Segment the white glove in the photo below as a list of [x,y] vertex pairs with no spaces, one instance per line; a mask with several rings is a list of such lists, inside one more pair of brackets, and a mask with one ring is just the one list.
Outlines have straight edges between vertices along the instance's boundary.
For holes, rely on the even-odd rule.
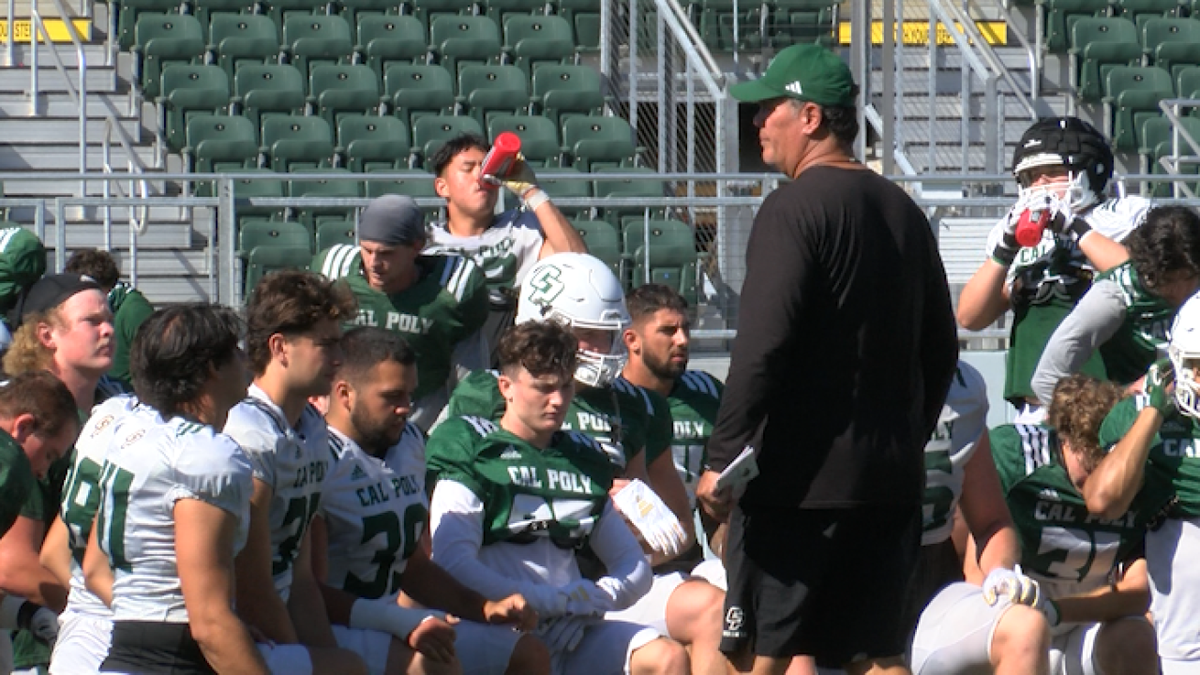
[[682,552],[686,539],[686,532],[675,515],[649,487],[639,479],[635,479],[617,493],[613,499],[615,507],[636,527],[646,542],[656,551],[668,556],[675,556]]
[[559,588],[568,598],[565,610],[566,615],[592,616],[599,617],[614,608],[615,600],[608,592],[598,586],[590,580],[582,578]]
[[1012,604],[1021,604],[1041,610],[1045,601],[1038,582],[1022,573],[1019,564],[1013,570],[998,568],[992,570],[985,579],[982,588],[983,597],[988,604],[993,606],[1002,598],[1007,598]]
[[407,643],[408,637],[418,625],[431,618],[444,618],[446,613],[427,609],[412,609],[399,606],[394,600],[385,598],[372,600],[363,598],[355,601],[352,605],[349,622],[349,628],[371,630],[393,634]]
[[1079,216],[1065,199],[1051,196],[1046,200],[1052,215],[1048,229],[1057,234],[1070,236],[1077,243],[1093,231],[1085,219]]

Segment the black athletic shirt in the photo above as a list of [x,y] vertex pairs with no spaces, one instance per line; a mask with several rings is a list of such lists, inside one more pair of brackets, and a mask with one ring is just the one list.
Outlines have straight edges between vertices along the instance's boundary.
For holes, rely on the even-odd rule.
[[923,448],[934,428],[954,371],[958,353],[955,322],[945,275],[932,231],[924,214],[900,187],[872,171],[816,166],[766,198],[754,221],[747,252],[747,273],[740,298],[738,333],[716,426],[708,446],[709,465],[719,472],[761,431],[758,459],[760,477],[751,482],[741,502],[743,508],[766,507],[840,508],[872,504],[916,505],[921,502],[924,479]]

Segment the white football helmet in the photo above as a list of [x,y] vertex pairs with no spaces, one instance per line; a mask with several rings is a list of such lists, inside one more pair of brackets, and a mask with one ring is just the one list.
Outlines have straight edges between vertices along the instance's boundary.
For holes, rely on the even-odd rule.
[[1194,369],[1200,366],[1200,293],[1188,299],[1179,310],[1174,321],[1168,348],[1168,352],[1175,374],[1175,399],[1180,410],[1191,417],[1200,418],[1200,384],[1197,380]]
[[594,256],[577,253],[559,253],[541,260],[530,270],[521,286],[515,322],[556,320],[573,328],[597,329],[611,332],[611,346],[608,353],[579,349],[575,379],[586,386],[601,387],[609,384],[620,374],[627,357],[621,333],[631,322],[626,306],[622,286],[609,267]]

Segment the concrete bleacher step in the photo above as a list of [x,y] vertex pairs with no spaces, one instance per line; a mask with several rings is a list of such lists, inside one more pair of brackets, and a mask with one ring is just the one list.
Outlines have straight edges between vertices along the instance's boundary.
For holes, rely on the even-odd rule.
[[[86,115],[90,118],[99,118],[111,112],[120,117],[131,117],[128,104],[128,95],[123,93],[88,91]],[[74,118],[79,112],[78,105],[65,94],[57,94],[39,96],[36,116],[67,118]],[[0,116],[7,118],[34,117],[32,98],[25,92],[18,93],[0,93]]]
[[939,245],[949,284],[964,284],[968,281],[985,258],[984,251],[989,232],[997,222],[996,218],[940,218],[938,222],[937,233]]
[[139,274],[137,287],[147,298],[152,304],[159,305],[178,303],[215,300],[207,275],[196,275],[192,276],[170,275],[156,276]]
[[[108,65],[109,54],[107,46],[100,42],[102,38],[94,33],[95,43],[83,45],[83,56],[85,65],[90,69],[97,68],[102,68]],[[56,44],[56,50],[65,67],[72,70],[76,68],[79,59],[74,45],[69,43]],[[31,48],[29,44],[19,43],[14,46],[13,65],[29,65],[32,61]],[[49,47],[42,43],[38,56],[40,66],[53,68],[54,60]]]
[[[150,250],[155,249],[169,251],[174,249],[189,250],[195,245],[195,233],[190,223],[179,223],[152,221],[144,233],[138,236],[139,255],[142,249]],[[67,248],[101,248],[105,245],[104,228],[102,222],[69,222],[66,231]],[[111,238],[111,246],[113,250],[127,250],[129,246],[129,236],[128,221],[123,215],[119,219],[115,213]],[[52,247],[56,236],[56,228],[51,219],[47,219],[45,240],[47,244]],[[33,231],[30,221],[23,219],[15,220]]]
[[[119,92],[119,84],[113,68],[88,68],[86,80],[88,92]],[[0,92],[28,92],[31,84],[30,70],[25,68],[0,68]],[[64,93],[68,92],[67,81],[59,71],[52,66],[41,65],[38,70],[38,85],[39,91],[53,93]],[[75,87],[79,81],[77,71],[68,70],[71,87]]]
[[[60,145],[67,141],[78,142],[79,132],[79,118],[37,116],[24,118],[0,118],[0,136],[6,143],[28,145]],[[140,120],[133,118],[118,118],[116,121],[129,137],[135,141],[140,141],[142,133]],[[103,119],[89,118],[86,125],[87,139],[99,141],[104,137],[107,122]]]
[[[79,167],[79,149],[76,143],[68,145],[43,145],[27,148],[25,152],[20,148],[0,147],[0,171],[77,171]],[[101,168],[103,160],[103,150],[100,142],[89,142],[86,158],[88,168]],[[144,166],[150,167],[154,165],[155,155],[153,147],[148,145],[138,145],[131,149]],[[123,168],[127,165],[128,159],[123,148],[114,142],[111,152],[110,159],[115,167]]]

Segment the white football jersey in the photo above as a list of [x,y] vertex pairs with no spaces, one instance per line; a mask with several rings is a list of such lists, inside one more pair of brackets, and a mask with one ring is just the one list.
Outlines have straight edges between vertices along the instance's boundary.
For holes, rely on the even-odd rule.
[[188,620],[176,564],[174,505],[181,499],[198,499],[232,514],[237,520],[233,555],[245,545],[253,486],[251,462],[232,439],[208,426],[176,417],[164,422],[154,413],[127,415],[117,421],[100,481],[101,495],[96,528],[99,543],[114,570],[112,619],[180,623]]
[[121,419],[136,411],[158,417],[151,408],[138,405],[138,400],[133,395],[122,395],[107,400],[93,408],[92,415],[83,426],[75,445],[74,461],[65,481],[60,514],[68,529],[69,545],[72,553],[71,564],[72,577],[70,582],[68,605],[71,610],[88,615],[111,618],[112,613],[108,606],[86,588],[81,565],[89,536],[100,499],[99,482],[103,466],[115,431]]
[[292,581],[292,567],[300,545],[320,501],[322,486],[330,461],[327,430],[322,415],[311,405],[306,405],[297,428],[292,428],[279,407],[258,387],[252,384],[245,399],[230,411],[224,431],[241,446],[253,465],[254,476],[273,490],[269,511],[272,552],[272,572],[278,594],[285,602],[288,598]]
[[[1128,196],[1120,198],[1111,198],[1101,203],[1082,217],[1096,231],[1117,242],[1121,242],[1144,221],[1146,214],[1153,205],[1150,201],[1138,196]],[[1047,261],[1055,251],[1057,246],[1070,244],[1072,248],[1070,255],[1077,267],[1090,269],[1091,265],[1076,244],[1068,239],[1057,237],[1047,228],[1039,245],[1020,249],[1013,263],[1009,268],[1007,277],[1010,284],[1023,268]],[[1002,237],[1008,216],[1006,213],[989,232],[984,254],[989,257]]]
[[430,239],[423,253],[428,254],[456,254],[469,258],[483,270],[489,287],[501,286],[518,288],[530,270],[537,262],[544,240],[539,221],[534,214],[515,209],[497,215],[487,230],[477,236],[456,236],[449,231],[446,223],[440,223],[430,228]]
[[955,509],[962,495],[965,466],[974,454],[977,440],[986,429],[988,406],[985,381],[976,369],[960,360],[933,436],[925,446],[926,488],[923,503],[923,523],[922,546],[944,542],[951,534]]
[[401,577],[408,559],[415,551],[426,526],[429,506],[425,490],[426,467],[423,435],[417,426],[410,423],[406,427],[399,442],[390,448],[382,459],[374,457],[333,427],[329,427],[329,445],[335,459],[330,473],[324,485],[320,511],[328,524],[328,584],[365,598],[394,597],[399,594]]

